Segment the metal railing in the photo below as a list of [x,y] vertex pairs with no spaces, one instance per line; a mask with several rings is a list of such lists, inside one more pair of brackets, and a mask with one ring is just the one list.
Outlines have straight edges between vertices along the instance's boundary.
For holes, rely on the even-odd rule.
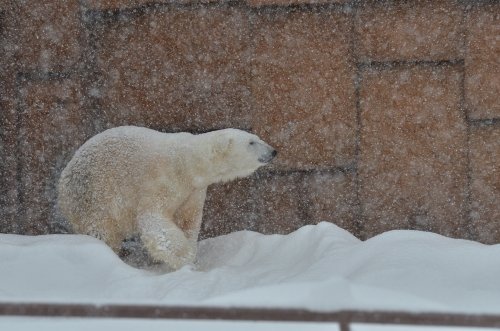
[[239,308],[164,306],[126,305],[60,304],[20,303],[0,303],[0,316],[49,317],[110,318],[128,318],[194,320],[254,321],[308,322],[323,322],[338,323],[341,331],[350,331],[351,324],[359,323],[367,324],[402,325],[468,327],[500,328],[500,315],[482,315],[446,313],[421,313],[390,311],[353,311],[349,310],[332,312],[322,312],[293,309]]

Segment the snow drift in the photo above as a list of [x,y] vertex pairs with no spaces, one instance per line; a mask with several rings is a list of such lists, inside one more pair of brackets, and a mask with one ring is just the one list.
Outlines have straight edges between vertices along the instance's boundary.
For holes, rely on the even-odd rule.
[[489,246],[469,241],[446,238],[435,234],[415,231],[391,231],[363,242],[333,224],[321,223],[313,226],[306,226],[288,235],[264,235],[248,231],[238,232],[200,242],[198,261],[175,272],[161,275],[148,271],[135,269],[125,264],[103,243],[93,238],[79,235],[54,235],[34,237],[0,234],[0,302],[31,302],[145,304],[297,308],[319,310],[360,309],[476,313],[498,313],[500,309],[500,245]]

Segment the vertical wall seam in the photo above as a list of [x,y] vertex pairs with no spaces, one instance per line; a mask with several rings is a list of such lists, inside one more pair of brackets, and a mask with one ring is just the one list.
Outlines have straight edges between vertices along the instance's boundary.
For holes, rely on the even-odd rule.
[[470,239],[475,240],[479,238],[476,230],[475,230],[472,218],[472,174],[471,151],[471,126],[469,112],[466,100],[466,89],[465,85],[466,77],[466,59],[468,40],[468,24],[467,24],[470,13],[471,6],[469,5],[462,4],[462,11],[463,15],[461,23],[462,35],[463,35],[461,47],[462,55],[464,59],[461,69],[460,94],[460,106],[466,129],[466,144],[465,148],[466,166],[465,208],[465,221],[467,226],[466,230],[466,234]]
[[[7,218],[8,213],[4,213],[8,205],[8,187],[7,182],[3,174],[0,178],[0,218]],[[3,103],[4,102],[0,101],[0,146],[2,146],[1,150],[4,154],[6,150],[6,131],[7,123],[5,112],[3,108]],[[5,36],[4,34],[5,14],[5,10],[0,10],[0,49],[4,49]],[[0,173],[5,174],[7,170],[6,162],[7,163],[7,157],[3,156],[0,162]],[[4,98],[3,94],[5,87],[0,88],[0,98]],[[0,79],[4,80],[5,72],[0,73]],[[5,222],[5,220],[1,220],[0,222]]]
[[16,161],[16,177],[15,181],[16,197],[17,201],[15,211],[15,216],[18,217],[18,222],[16,222],[11,230],[15,233],[22,233],[21,227],[24,227],[24,223],[26,221],[24,204],[24,192],[21,187],[22,177],[22,170],[24,166],[24,159],[22,156],[22,149],[21,145],[22,141],[21,131],[22,125],[22,113],[25,108],[21,100],[21,85],[25,82],[25,78],[18,72],[15,79],[15,97],[14,95],[15,103],[15,137],[16,141],[15,145]]
[[[248,82],[250,94],[250,117],[248,120],[249,127],[253,127],[252,115],[256,114],[257,108],[257,102],[255,96],[255,92],[253,88],[255,65],[256,43],[255,39],[256,37],[256,27],[251,21],[256,19],[260,12],[245,9],[245,16],[247,17],[248,31],[248,49],[247,53],[249,57],[248,73]],[[256,204],[260,202],[258,198],[259,190],[255,189],[259,185],[263,185],[267,176],[261,176],[261,173],[257,172],[252,176],[255,178],[255,182],[250,191],[250,195],[254,201],[251,206],[251,212],[259,216],[259,208]],[[257,223],[252,218],[251,230],[256,230]]]
[[352,1],[351,20],[350,49],[352,65],[354,69],[354,97],[356,117],[355,148],[355,164],[354,168],[355,194],[355,199],[356,211],[354,228],[358,237],[362,239],[366,239],[366,236],[364,226],[364,213],[361,201],[361,195],[362,185],[360,176],[361,156],[361,133],[362,129],[361,112],[360,90],[362,77],[361,76],[361,68],[359,65],[359,58],[358,54],[359,48],[359,39],[356,27],[359,5],[357,1]]
[[100,98],[90,95],[90,89],[95,88],[102,89],[102,80],[100,76],[97,61],[97,33],[98,29],[103,29],[108,28],[108,26],[99,12],[91,11],[82,4],[81,7],[81,16],[82,28],[86,44],[81,63],[80,65],[83,69],[81,74],[84,79],[82,82],[83,93],[83,97],[88,107],[89,125],[90,135],[93,135],[103,130],[106,125],[102,124],[102,119],[99,115],[101,108]]

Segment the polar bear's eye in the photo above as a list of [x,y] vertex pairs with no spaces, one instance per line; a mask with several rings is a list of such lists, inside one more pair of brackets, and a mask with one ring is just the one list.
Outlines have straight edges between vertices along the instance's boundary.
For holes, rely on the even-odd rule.
[[249,143],[250,145],[254,145],[256,143],[254,141],[250,141]]

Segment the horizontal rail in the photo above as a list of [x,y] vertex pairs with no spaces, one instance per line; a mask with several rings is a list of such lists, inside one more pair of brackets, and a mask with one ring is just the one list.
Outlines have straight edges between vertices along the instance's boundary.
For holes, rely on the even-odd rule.
[[500,315],[449,314],[445,313],[419,313],[388,311],[351,311],[323,312],[294,309],[238,308],[206,307],[160,306],[132,305],[102,305],[78,304],[0,303],[0,316],[54,317],[107,318],[127,318],[201,320],[254,321],[313,322],[334,322],[346,325],[353,323],[388,324],[398,325],[443,326],[478,327],[500,327]]

